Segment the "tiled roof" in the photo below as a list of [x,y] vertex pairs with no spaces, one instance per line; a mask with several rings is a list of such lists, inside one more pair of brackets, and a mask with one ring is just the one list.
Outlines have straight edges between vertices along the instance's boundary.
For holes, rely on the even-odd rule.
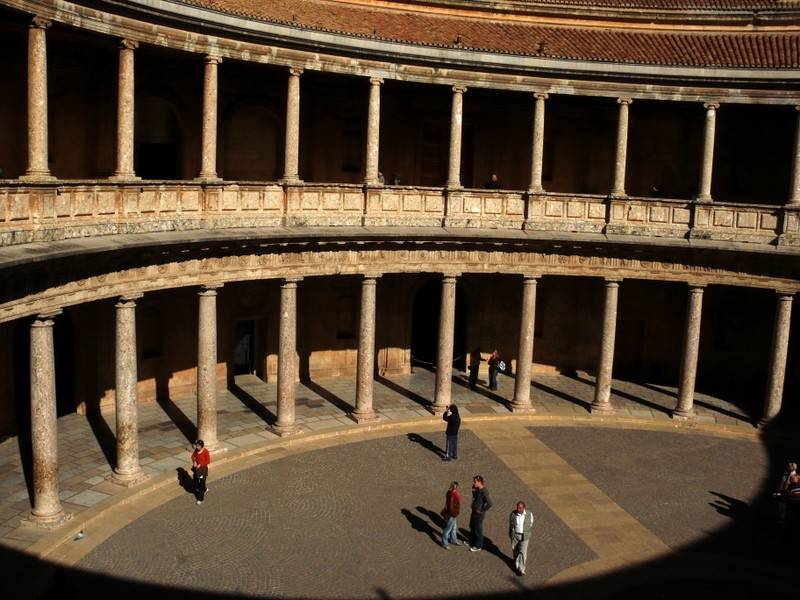
[[[646,24],[640,26],[622,25],[601,27],[595,22],[562,24],[558,22],[488,15],[472,11],[457,15],[446,11],[399,10],[385,3],[381,7],[333,0],[180,0],[184,3],[253,19],[302,28],[411,44],[467,49],[499,53],[579,60],[654,65],[697,66],[701,67],[796,68],[800,63],[800,28],[772,28],[761,32],[758,27],[705,32],[684,27],[652,28]],[[700,7],[706,10],[751,7],[777,8],[783,6],[800,7],[800,0],[781,2],[777,0],[596,0],[590,6],[636,7],[660,8],[663,4],[673,10]],[[571,0],[550,0],[549,5],[567,5]]]
[[[601,7],[620,10],[639,9],[673,12],[692,11],[739,11],[743,12],[759,10],[784,10],[788,8],[797,9],[800,5],[797,0],[589,0],[514,0],[507,5],[523,5],[533,7],[542,7],[565,6],[587,8]],[[486,0],[450,0],[451,4],[469,7],[486,7]],[[410,0],[410,2],[424,4],[425,0]],[[397,0],[398,3],[408,4],[409,0]],[[502,2],[491,2],[492,5],[503,4]]]

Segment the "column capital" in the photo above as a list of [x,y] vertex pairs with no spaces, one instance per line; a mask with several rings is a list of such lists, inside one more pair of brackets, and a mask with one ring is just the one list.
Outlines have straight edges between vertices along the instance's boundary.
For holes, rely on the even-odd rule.
[[223,62],[223,58],[221,56],[213,54],[208,54],[204,56],[204,64],[215,64],[217,65]]
[[452,280],[453,281],[457,280],[457,278],[461,276],[461,275],[460,271],[459,273],[443,273],[442,276],[442,280],[444,281],[448,281]]
[[623,97],[617,99],[617,103],[621,105],[628,105],[632,104],[633,100],[630,98]]
[[376,280],[382,276],[384,274],[380,273],[364,273],[363,276],[365,281],[372,280],[372,281]]
[[47,323],[51,323],[54,318],[62,313],[62,308],[57,308],[59,309],[55,309],[37,314],[36,320],[32,326],[38,326],[35,324],[40,323],[44,324]]
[[116,305],[117,307],[121,307],[126,305],[133,304],[135,305],[135,302],[143,297],[143,293],[133,293],[120,296]]
[[225,285],[222,283],[215,283],[211,284],[204,284],[200,286],[199,295],[215,295],[218,289]]
[[46,18],[38,16],[34,16],[30,22],[29,27],[33,29],[49,29],[52,25],[52,21]]
[[612,286],[616,285],[617,286],[622,282],[624,278],[618,277],[607,277],[603,279],[606,286]]
[[787,299],[791,300],[796,293],[796,290],[786,290],[776,289],[775,292],[779,299]]
[[286,277],[288,278],[283,278],[281,286],[282,287],[296,286],[296,284],[302,281],[304,277]]
[[704,102],[703,107],[708,110],[715,110],[719,108],[721,103],[717,102]]
[[452,87],[452,91],[457,94],[461,94],[466,93],[468,89],[467,86],[463,85],[453,85]]
[[369,83],[374,86],[378,86],[383,84],[384,83],[384,79],[380,77],[370,77],[369,79]]
[[545,92],[534,92],[533,95],[536,100],[545,100],[549,98],[549,94]]
[[542,274],[538,273],[534,274],[523,274],[523,281],[526,282],[530,281],[534,281],[534,282],[538,280],[542,277]]
[[290,76],[293,76],[298,77],[303,74],[304,70],[303,68],[299,67],[291,67],[290,66],[289,71]]
[[688,283],[688,284],[690,291],[694,290],[698,290],[702,291],[706,288],[708,284],[704,282],[699,283],[693,282]]
[[126,38],[119,41],[119,50],[134,50],[139,47],[139,43],[140,42]]

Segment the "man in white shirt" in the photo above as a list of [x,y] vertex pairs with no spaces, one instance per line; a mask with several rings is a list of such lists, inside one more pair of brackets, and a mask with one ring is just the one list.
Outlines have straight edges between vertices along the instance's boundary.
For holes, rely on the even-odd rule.
[[524,502],[519,501],[515,510],[510,513],[509,522],[509,535],[511,540],[513,556],[515,563],[517,575],[521,576],[525,574],[526,562],[528,543],[530,538],[534,517],[532,511],[526,511],[526,506]]

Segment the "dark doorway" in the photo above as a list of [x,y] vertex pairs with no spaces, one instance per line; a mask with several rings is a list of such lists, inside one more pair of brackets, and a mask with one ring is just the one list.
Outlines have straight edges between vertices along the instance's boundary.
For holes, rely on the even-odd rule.
[[425,186],[441,187],[446,184],[449,152],[449,125],[441,122],[428,122],[423,125],[422,138],[420,148],[420,185]]
[[[437,279],[429,281],[420,288],[415,297],[413,306],[411,348],[412,366],[435,367],[437,360],[438,337],[440,314],[442,281]],[[468,307],[463,289],[457,283],[456,290],[456,300],[454,334],[454,368],[463,371],[466,367],[466,354],[465,347]]]
[[234,375],[254,374],[256,370],[255,365],[255,320],[241,320],[236,322],[235,330],[234,349]]
[[629,380],[635,380],[642,376],[642,367],[644,336],[644,320],[636,318],[619,318],[617,325],[615,344],[613,372],[614,377]]
[[179,178],[178,153],[178,149],[176,145],[171,143],[140,143],[139,148],[138,159],[139,163],[136,168],[137,174],[147,180],[174,180]]

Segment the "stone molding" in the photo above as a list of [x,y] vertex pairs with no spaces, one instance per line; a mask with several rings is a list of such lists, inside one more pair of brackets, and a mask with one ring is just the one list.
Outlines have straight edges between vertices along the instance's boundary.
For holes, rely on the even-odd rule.
[[[396,240],[389,239],[370,245],[386,245],[386,248],[362,249],[363,240],[350,243],[333,240],[328,250],[324,243],[308,250],[306,241],[298,240],[295,252],[291,243],[258,244],[262,252],[226,256],[188,257],[184,260],[118,270],[51,285],[44,282],[43,291],[23,293],[0,304],[0,323],[96,300],[191,286],[218,286],[228,282],[271,280],[296,281],[303,277],[377,274],[446,273],[449,277],[461,274],[549,275],[605,278],[609,280],[638,279],[688,283],[693,286],[712,284],[757,287],[791,294],[800,289],[800,267],[788,266],[783,269],[756,258],[750,263],[720,259],[718,265],[697,263],[696,254],[687,258],[687,262],[639,258],[577,254],[573,244],[564,249],[533,250],[509,249],[514,243],[507,241],[497,250],[480,249],[481,242],[448,240],[446,248],[437,248],[437,242],[426,242],[432,247],[420,249],[418,242],[401,243],[406,248],[399,248]],[[26,281],[37,283],[36,278],[27,272]],[[12,280],[3,292],[16,287]]]

